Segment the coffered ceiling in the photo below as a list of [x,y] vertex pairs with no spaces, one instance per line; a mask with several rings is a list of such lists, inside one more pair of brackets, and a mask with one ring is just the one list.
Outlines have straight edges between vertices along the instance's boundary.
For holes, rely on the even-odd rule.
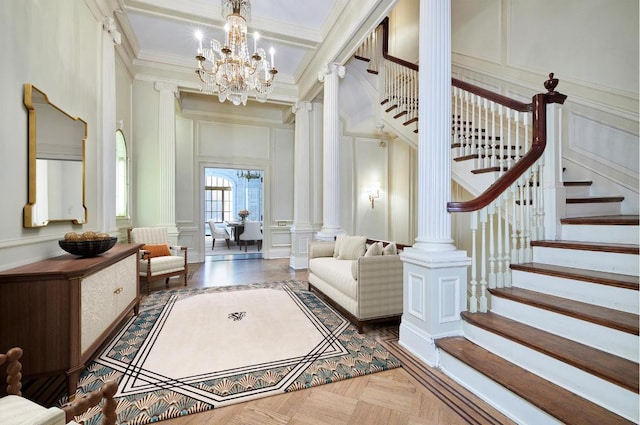
[[[251,18],[248,23],[249,32],[258,31],[260,35],[258,45],[268,51],[272,45],[276,52],[274,62],[279,72],[271,102],[289,103],[317,95],[317,75],[323,66],[332,61],[346,61],[364,37],[387,13],[396,0],[253,0]],[[198,93],[200,85],[194,71],[197,64],[195,58],[197,43],[194,34],[197,29],[203,32],[205,41],[212,38],[224,40],[224,18],[221,14],[221,0],[110,0],[117,3],[114,13],[119,29],[123,34],[123,50],[129,58],[135,78],[162,79],[177,82],[181,93]]]

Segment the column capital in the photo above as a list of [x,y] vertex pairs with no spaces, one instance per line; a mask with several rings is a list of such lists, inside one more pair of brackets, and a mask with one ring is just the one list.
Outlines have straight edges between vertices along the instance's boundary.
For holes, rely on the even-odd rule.
[[295,115],[299,111],[310,111],[312,110],[312,106],[311,102],[307,101],[300,101],[295,103],[292,107],[292,111]]
[[103,20],[102,26],[104,31],[110,35],[114,45],[121,45],[121,35],[116,26],[115,21],[112,17],[106,16]]
[[333,62],[328,64],[319,72],[318,77],[319,81],[322,82],[324,81],[327,75],[335,74],[342,79],[345,75],[345,67],[336,62]]
[[169,91],[175,95],[177,96],[178,92],[178,88],[177,84],[168,82],[160,81],[156,81],[154,84],[154,89],[160,92],[161,91]]

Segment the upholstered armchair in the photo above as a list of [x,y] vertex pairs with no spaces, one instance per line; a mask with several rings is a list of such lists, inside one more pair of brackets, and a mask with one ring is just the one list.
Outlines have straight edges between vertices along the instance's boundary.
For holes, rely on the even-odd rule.
[[117,381],[107,381],[101,388],[86,395],[76,396],[75,400],[60,407],[53,407],[47,408],[22,397],[21,388],[22,366],[19,360],[22,356],[23,350],[17,346],[8,350],[6,354],[0,354],[0,366],[7,364],[6,369],[7,395],[0,398],[0,423],[4,425],[22,425],[27,424],[50,425],[79,425],[74,421],[74,417],[78,416],[96,406],[104,399],[102,409],[103,419],[101,425],[115,425],[117,417],[116,411],[117,403],[113,398],[117,390]]
[[226,242],[228,248],[230,248],[230,235],[225,226],[224,223],[218,223],[213,220],[208,221],[212,238],[212,251],[215,246],[215,239],[224,239]]
[[[239,239],[240,243],[244,245],[245,251],[246,253],[247,249],[247,241],[255,241],[257,245],[259,252],[261,249],[263,237],[261,228],[263,224],[259,221],[247,221],[244,225],[244,231],[240,234]],[[239,247],[242,249],[242,246]]]
[[187,254],[187,247],[181,246],[170,246],[168,239],[168,233],[166,227],[141,227],[141,228],[128,228],[128,239],[129,243],[142,243],[139,262],[139,281],[147,283],[147,293],[150,294],[150,284],[152,281],[165,279],[165,287],[168,287],[169,279],[174,276],[183,276],[185,287],[187,284],[188,273]]

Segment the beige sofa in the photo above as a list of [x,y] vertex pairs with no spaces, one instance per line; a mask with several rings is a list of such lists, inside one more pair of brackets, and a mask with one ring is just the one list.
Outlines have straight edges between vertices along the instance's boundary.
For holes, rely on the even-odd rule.
[[385,321],[399,318],[403,309],[403,264],[396,252],[404,246],[388,242],[371,240],[363,237],[349,237],[351,245],[345,256],[344,248],[341,255],[339,251],[346,242],[339,239],[333,242],[310,242],[309,247],[309,288],[319,293],[333,306],[357,326],[358,332],[362,333],[363,324],[367,322]]

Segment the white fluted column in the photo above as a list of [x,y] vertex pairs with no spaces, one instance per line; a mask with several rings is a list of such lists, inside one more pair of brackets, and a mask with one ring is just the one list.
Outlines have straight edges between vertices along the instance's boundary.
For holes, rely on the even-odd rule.
[[312,106],[311,102],[303,101],[295,103],[292,110],[296,117],[295,121],[294,170],[294,222],[291,228],[291,238],[292,246],[290,258],[290,267],[294,269],[305,269],[308,265],[308,244],[314,235],[310,219],[310,129],[310,113]]
[[100,141],[101,159],[98,165],[101,169],[97,174],[98,182],[102,195],[100,202],[102,212],[98,218],[99,222],[98,229],[107,232],[113,232],[117,230],[116,221],[116,208],[115,204],[116,194],[116,184],[114,179],[105,178],[104,176],[112,176],[116,168],[116,86],[115,45],[120,44],[120,35],[116,28],[114,19],[106,16],[103,22],[102,45],[102,136]]
[[451,193],[451,74],[451,0],[420,0],[420,10],[419,61],[421,65],[419,76],[418,188],[418,236],[413,247],[404,250],[402,255],[404,274],[404,309],[400,331],[400,344],[427,363],[433,365],[437,363],[437,354],[434,340],[439,337],[461,334],[460,313],[466,309],[466,270],[470,262],[465,251],[457,251],[451,236],[451,217],[445,208]]
[[338,235],[344,232],[340,225],[340,158],[339,154],[340,142],[339,97],[339,79],[345,76],[345,67],[337,63],[330,63],[318,76],[319,80],[324,82],[323,102],[323,226],[316,236],[319,240],[332,240]]
[[159,210],[159,225],[168,227],[169,239],[172,244],[178,244],[178,231],[175,220],[175,212],[176,208],[175,201],[175,153],[176,145],[175,122],[176,117],[175,110],[175,99],[178,92],[177,85],[163,82],[156,82],[154,87],[159,93],[159,112],[158,139],[160,176],[158,185],[161,189],[158,194],[159,198],[158,206]]

